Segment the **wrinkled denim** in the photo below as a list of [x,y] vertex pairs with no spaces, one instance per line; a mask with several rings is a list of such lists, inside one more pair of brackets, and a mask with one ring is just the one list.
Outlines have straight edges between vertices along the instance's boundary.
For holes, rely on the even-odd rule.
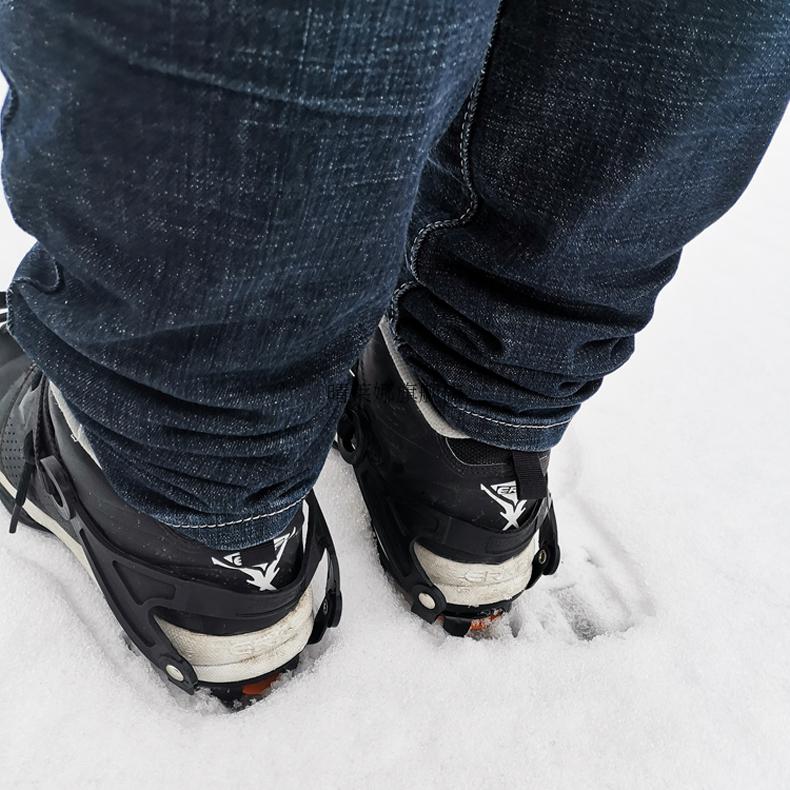
[[349,385],[349,369],[385,310],[402,352],[448,422],[476,438],[507,447],[538,451],[554,445],[579,405],[633,351],[633,336],[649,320],[657,293],[675,271],[682,245],[722,214],[745,189],[788,99],[788,21],[785,2],[564,2],[420,0],[301,0],[216,2],[26,0],[0,6],[0,63],[11,87],[3,120],[4,183],[15,220],[38,241],[21,263],[9,293],[11,333],[60,389],[83,426],[110,482],[129,503],[212,547],[240,548],[281,532],[322,467]]
[[389,315],[402,352],[450,423],[478,439],[523,450],[545,450],[556,444],[581,403],[598,389],[604,376],[624,363],[634,350],[634,335],[649,322],[658,293],[676,271],[682,246],[724,213],[745,189],[785,108],[790,90],[790,7],[784,2],[568,2],[505,2],[482,82],[428,158],[410,228],[405,269]]

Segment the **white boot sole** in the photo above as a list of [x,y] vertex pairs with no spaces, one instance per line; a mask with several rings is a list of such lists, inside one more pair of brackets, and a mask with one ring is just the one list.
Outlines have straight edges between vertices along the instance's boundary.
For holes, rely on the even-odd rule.
[[416,557],[427,575],[443,594],[448,604],[469,607],[478,607],[510,600],[523,592],[531,578],[533,570],[533,560],[538,550],[539,534],[539,530],[520,553],[498,564],[464,563],[436,555],[418,543],[414,547]]

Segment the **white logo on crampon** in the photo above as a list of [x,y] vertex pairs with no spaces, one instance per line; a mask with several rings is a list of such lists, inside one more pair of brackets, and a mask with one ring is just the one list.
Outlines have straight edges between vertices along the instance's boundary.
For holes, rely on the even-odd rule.
[[274,539],[275,558],[267,563],[261,563],[250,566],[242,565],[241,553],[237,552],[224,555],[223,559],[211,558],[213,564],[229,569],[238,570],[248,576],[247,582],[263,591],[271,591],[276,589],[272,584],[279,571],[279,564],[289,539],[295,535],[296,529],[291,531]]
[[516,481],[511,481],[488,486],[481,484],[480,488],[502,508],[500,515],[505,519],[504,531],[512,527],[517,528],[520,516],[525,512],[527,504],[527,500],[519,500],[518,495]]

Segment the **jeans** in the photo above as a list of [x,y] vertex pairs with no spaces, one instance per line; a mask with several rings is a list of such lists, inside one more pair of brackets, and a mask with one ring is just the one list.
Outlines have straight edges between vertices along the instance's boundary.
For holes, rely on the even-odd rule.
[[400,350],[447,421],[473,438],[503,447],[543,451],[556,443],[582,402],[597,390],[603,377],[626,361],[661,289],[674,274],[682,246],[726,211],[745,188],[786,106],[790,84],[788,13],[784,2],[506,0],[280,0],[113,1],[29,0],[0,4],[0,64],[10,86],[3,122],[4,183],[15,220],[38,241],[20,264],[9,293],[11,333],[60,390],[81,423],[112,486],[132,505],[207,545],[235,550],[280,533],[321,469],[350,386],[349,369],[385,312]]

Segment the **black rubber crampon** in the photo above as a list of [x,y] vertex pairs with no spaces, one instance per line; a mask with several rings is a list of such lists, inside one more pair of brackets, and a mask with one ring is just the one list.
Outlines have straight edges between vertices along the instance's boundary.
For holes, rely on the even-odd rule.
[[41,443],[34,441],[44,421],[44,394],[46,387],[40,386],[37,393],[38,403],[33,407],[38,413],[32,432],[25,439],[25,466],[15,500],[3,491],[1,500],[12,513],[11,532],[18,522],[38,526],[23,510],[32,468],[40,475],[51,508],[67,523],[84,551],[94,576],[110,607],[132,644],[176,686],[190,695],[203,686],[227,697],[237,691],[236,685],[252,687],[255,681],[217,686],[199,681],[193,667],[175,648],[157,622],[155,615],[168,612],[217,620],[278,622],[292,610],[308,587],[324,555],[328,556],[325,595],[315,617],[309,643],[319,642],[327,630],[338,625],[342,611],[339,569],[335,547],[314,493],[307,494],[308,514],[304,556],[297,576],[286,585],[259,595],[235,590],[214,582],[177,576],[128,553],[112,542],[93,520],[82,504],[56,447],[42,458],[27,447],[39,449]]
[[205,581],[174,576],[131,556],[112,544],[93,522],[78,500],[65,470],[53,455],[38,461],[39,467],[47,477],[49,489],[60,515],[71,523],[90,563],[94,576],[117,619],[132,642],[173,684],[190,694],[205,683],[200,682],[191,664],[181,656],[157,623],[155,615],[163,611],[174,611],[194,616],[218,619],[229,617],[239,620],[258,618],[265,614],[275,622],[288,614],[308,587],[324,554],[328,555],[326,592],[316,615],[309,643],[319,642],[327,629],[338,625],[342,610],[338,561],[333,543],[313,491],[308,496],[308,517],[305,556],[298,576],[289,584],[261,595],[240,592]]
[[[424,502],[417,502],[407,491],[399,492],[396,485],[380,473],[378,457],[382,453],[370,439],[373,435],[360,402],[356,378],[351,397],[339,422],[335,446],[345,461],[352,465],[369,513],[382,565],[406,596],[413,612],[429,623],[439,621],[448,634],[460,636],[479,630],[505,612],[509,611],[516,596],[506,601],[469,608],[448,604],[442,592],[430,579],[416,556],[415,546],[418,542],[427,546],[461,545],[467,557],[476,557],[478,561],[496,564],[522,551],[539,531],[539,545],[532,564],[532,574],[525,589],[532,587],[541,576],[554,573],[559,565],[560,553],[553,505],[547,491],[519,530],[495,532],[451,515]],[[513,453],[520,458],[515,464],[519,484],[531,485],[533,480],[521,480],[533,471],[518,468],[522,454]],[[467,561],[459,553],[458,561]]]

